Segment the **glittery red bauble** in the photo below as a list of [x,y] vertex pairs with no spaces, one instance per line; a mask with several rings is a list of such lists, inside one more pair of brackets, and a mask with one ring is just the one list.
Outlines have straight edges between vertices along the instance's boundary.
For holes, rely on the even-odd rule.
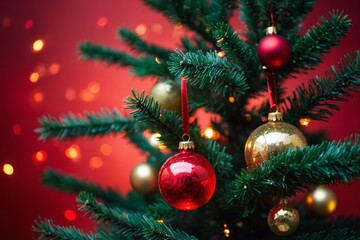
[[257,50],[259,58],[262,64],[266,67],[270,69],[280,69],[287,65],[291,58],[291,47],[288,41],[283,37],[279,35],[275,34],[271,34],[264,37],[259,43]]
[[159,189],[162,196],[171,206],[181,210],[193,210],[198,208],[207,203],[215,191],[216,183],[216,177],[215,172],[212,166],[205,157],[196,153],[192,150],[186,149],[188,150],[180,150],[180,152],[169,158],[163,165],[160,170],[158,180]]

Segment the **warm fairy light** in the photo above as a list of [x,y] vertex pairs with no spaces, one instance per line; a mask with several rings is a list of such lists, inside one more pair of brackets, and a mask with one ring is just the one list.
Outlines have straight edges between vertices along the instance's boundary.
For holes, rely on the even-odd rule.
[[178,30],[176,31],[182,30],[183,26],[181,23],[179,23],[174,26],[174,30]]
[[225,52],[223,51],[219,51],[221,52],[217,52],[217,55],[222,58],[223,57],[225,56]]
[[225,237],[228,237],[226,238],[230,237],[230,230],[227,225],[227,224],[222,225],[224,226],[224,233]]
[[40,39],[39,39],[35,41],[34,40],[33,46],[33,50],[36,52],[38,52],[42,50],[44,46],[44,41]]
[[66,156],[74,161],[78,161],[80,158],[80,149],[79,145],[75,144],[72,145],[68,148],[65,150],[65,154]]
[[44,150],[41,150],[37,151],[34,155],[34,160],[40,162],[42,162],[46,160],[47,158],[47,154]]
[[3,172],[7,175],[13,175],[14,171],[14,169],[12,165],[10,164],[4,164],[3,167]]
[[36,67],[36,72],[38,72],[40,77],[47,75],[47,69],[45,65],[43,64],[38,64]]
[[43,101],[44,97],[43,93],[41,92],[36,92],[33,94],[33,98],[36,103],[41,103]]
[[247,113],[244,115],[244,116],[247,121],[250,121],[252,117],[251,118],[251,114]]
[[162,33],[163,29],[163,26],[161,24],[157,23],[153,25],[152,28],[153,32],[156,33]]
[[51,75],[55,75],[59,73],[60,69],[60,64],[58,63],[52,63],[49,67],[49,68],[48,70]]
[[221,38],[217,40],[218,43],[223,41],[224,39],[225,38]]
[[72,221],[76,220],[76,213],[74,211],[70,210],[65,210],[64,212],[64,216],[67,220]]
[[330,200],[327,205],[327,208],[328,212],[332,212],[336,209],[337,203],[335,200]]
[[266,66],[262,66],[262,69],[265,69],[263,70],[267,69]]
[[91,157],[89,161],[89,165],[90,169],[94,169],[92,170],[100,168],[103,166],[103,161],[100,157],[94,156],[95,157]]
[[155,57],[155,61],[159,64],[161,64],[161,61],[159,57]]
[[76,91],[73,89],[67,89],[65,93],[65,98],[70,101],[74,100],[76,97]]
[[39,78],[39,73],[37,72],[33,72],[32,74],[31,72],[30,78],[29,76],[30,82],[34,83],[38,82]]
[[149,138],[149,143],[154,147],[160,147],[160,143],[159,139],[161,136],[161,134],[159,133],[156,133],[152,134]]
[[97,95],[93,93],[88,89],[84,89],[80,92],[79,96],[82,101],[87,102],[92,102],[96,100],[96,97]]
[[100,84],[96,82],[92,81],[94,82],[90,82],[88,85],[88,89],[91,93],[95,94],[99,92],[100,90]]
[[310,205],[314,202],[314,199],[311,197],[313,196],[308,195],[306,198],[306,202],[309,206]]
[[164,223],[164,220],[160,219],[159,219],[157,220],[155,221],[159,223]]
[[100,151],[103,155],[107,156],[111,155],[112,151],[112,147],[108,144],[104,143],[106,144],[102,144],[100,147]]
[[208,127],[204,130],[204,134],[206,138],[211,139],[215,137],[215,131],[212,129],[214,128]]
[[301,118],[300,117],[299,122],[302,126],[307,127],[308,126],[310,122],[310,118]]
[[140,24],[136,27],[135,32],[139,35],[144,35],[146,33],[147,29],[146,25],[144,24]]
[[25,29],[31,29],[33,26],[34,22],[31,18],[30,20],[26,21],[25,25]]
[[22,130],[21,125],[17,123],[13,125],[12,129],[15,135],[20,135]]
[[104,17],[100,17],[102,18],[99,18],[97,22],[97,26],[103,28],[101,27],[105,27],[108,23],[108,18]]
[[234,97],[230,96],[228,99],[228,100],[230,103],[234,103],[236,99]]

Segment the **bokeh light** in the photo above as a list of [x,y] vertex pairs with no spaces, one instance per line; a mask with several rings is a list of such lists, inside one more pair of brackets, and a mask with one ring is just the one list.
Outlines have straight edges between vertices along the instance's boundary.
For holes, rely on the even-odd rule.
[[47,158],[47,154],[44,150],[41,150],[37,151],[34,155],[33,159],[38,162],[42,162],[46,160]]
[[51,75],[55,75],[59,73],[60,69],[60,64],[58,63],[52,63],[49,67],[48,71]]
[[100,157],[94,156],[95,157],[91,157],[89,161],[89,165],[90,169],[94,169],[92,170],[100,168],[103,166],[103,161]]
[[100,151],[104,156],[108,156],[111,155],[112,151],[112,147],[108,144],[105,143],[100,146]]
[[27,29],[27,30],[32,28],[34,23],[35,22],[31,19],[30,19],[26,21],[25,25],[25,29]]
[[65,150],[65,154],[67,157],[75,162],[79,161],[80,159],[81,153],[79,145],[76,144],[72,144],[70,147]]
[[228,99],[228,100],[230,103],[234,103],[236,99],[234,97],[230,96]]
[[157,23],[153,25],[152,28],[152,29],[154,33],[158,33],[159,34],[163,32],[163,26],[161,24]]
[[209,139],[213,139],[214,138],[216,134],[213,128],[211,127],[207,127],[204,131],[204,136]]
[[29,76],[30,82],[34,83],[38,82],[39,78],[40,77],[38,72],[33,72],[32,74],[31,72],[30,78]]
[[93,93],[87,88],[82,90],[81,91],[79,95],[80,99],[85,102],[92,102],[96,100],[97,96],[97,95]]
[[66,219],[70,221],[75,221],[77,216],[76,217],[76,213],[72,210],[65,210],[64,213],[65,220]]
[[223,57],[225,56],[225,52],[223,51],[219,51],[221,52],[217,52],[217,55],[222,58]]
[[14,169],[12,165],[10,164],[4,164],[3,167],[3,172],[7,175],[13,175],[14,171]]
[[147,29],[146,25],[144,24],[140,24],[135,28],[135,32],[139,35],[144,35],[146,33]]
[[34,52],[38,52],[42,50],[44,46],[44,41],[40,39],[39,39],[35,41],[34,40],[33,47]]
[[310,118],[300,118],[299,121],[300,125],[305,126],[303,127],[307,127],[308,126],[310,122]]
[[36,103],[40,103],[44,100],[44,96],[42,92],[36,92],[33,94],[33,98]]
[[99,83],[92,81],[94,82],[90,82],[88,85],[88,89],[91,93],[95,94],[99,92],[101,88]]
[[229,238],[230,236],[230,230],[227,225],[228,224],[224,224],[224,234],[226,238]]
[[97,22],[97,26],[101,28],[105,27],[108,23],[108,18],[104,17],[100,17],[102,18],[99,18]]
[[154,147],[158,148],[160,144],[159,137],[161,137],[161,134],[159,133],[153,133],[155,134],[150,135],[149,139],[149,143]]
[[11,24],[11,20],[10,17],[4,17],[2,21],[2,24],[3,28],[9,28]]
[[18,123],[17,123],[13,125],[12,128],[13,131],[15,135],[20,135],[22,131],[21,125]]
[[161,59],[159,57],[155,57],[155,61],[159,64],[161,64]]
[[75,90],[73,89],[67,89],[65,92],[65,98],[70,101],[74,100],[76,98],[76,94],[77,95]]

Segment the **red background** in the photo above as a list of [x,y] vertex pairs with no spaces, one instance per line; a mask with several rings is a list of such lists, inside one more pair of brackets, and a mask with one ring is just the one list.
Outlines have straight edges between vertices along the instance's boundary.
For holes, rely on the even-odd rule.
[[[75,196],[65,194],[43,187],[39,181],[41,173],[45,168],[50,167],[96,182],[104,186],[110,186],[124,193],[130,189],[129,173],[135,164],[146,158],[120,135],[92,139],[80,139],[75,141],[57,142],[50,140],[43,142],[38,141],[34,130],[37,126],[37,118],[45,113],[57,116],[70,112],[78,113],[87,110],[99,111],[103,107],[123,109],[123,97],[130,95],[130,88],[149,91],[152,81],[148,80],[144,81],[136,79],[128,73],[128,69],[106,66],[106,64],[80,61],[78,54],[78,44],[86,40],[120,49],[127,48],[117,40],[116,30],[122,25],[134,30],[143,23],[146,28],[144,38],[153,42],[173,49],[179,45],[179,37],[184,31],[175,28],[167,22],[165,17],[150,10],[138,0],[129,1],[121,0],[94,1],[84,0],[72,1],[36,0],[32,1],[18,0],[6,0],[0,2],[0,54],[1,58],[0,73],[1,98],[0,139],[0,164],[10,163],[15,169],[14,175],[9,176],[0,171],[0,211],[1,215],[0,234],[3,239],[28,239],[36,234],[31,232],[31,226],[37,217],[52,218],[58,224],[79,226],[88,230],[93,228],[92,222],[81,216],[76,210]],[[334,48],[317,70],[289,83],[289,90],[317,74],[322,76],[325,69],[334,64],[346,53],[359,48],[360,38],[359,1],[321,0],[305,22],[305,28],[309,27],[323,15],[333,9],[345,10],[353,21],[351,31],[340,47]],[[359,106],[360,94],[352,94],[350,101],[341,105],[342,109],[334,114],[329,123],[311,122],[308,130],[323,128],[329,130],[331,139],[339,139],[360,131],[360,113]],[[360,215],[360,202],[359,183],[335,187],[339,202],[336,214],[353,215]],[[75,162],[65,156],[65,150],[75,143],[79,145],[81,156],[79,161]],[[87,90],[90,83],[101,88],[90,102],[82,101],[82,92]],[[103,167],[95,169],[89,169],[89,162],[92,157],[99,157],[103,162]],[[37,39],[43,39],[45,43],[44,48],[38,53],[32,52],[32,44]],[[111,156],[103,155],[99,148],[104,142],[112,147]],[[48,155],[45,161],[39,162],[34,159],[34,153],[43,150]],[[39,70],[43,72],[38,81],[34,84],[28,79],[31,73]],[[73,210],[78,215],[74,221],[67,220],[64,216],[64,210]],[[66,100],[65,93],[70,89],[75,96],[74,100]],[[33,99],[35,93],[42,94],[43,100],[37,102]],[[100,27],[97,21],[101,18],[106,18],[108,23]],[[233,22],[240,31],[241,26],[235,17]],[[51,65],[61,67],[51,74]]]

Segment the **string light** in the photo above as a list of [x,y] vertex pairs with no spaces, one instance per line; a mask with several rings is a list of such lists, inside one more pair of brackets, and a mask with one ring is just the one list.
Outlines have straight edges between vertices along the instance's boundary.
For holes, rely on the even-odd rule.
[[204,134],[206,138],[211,139],[215,138],[216,133],[215,132],[213,128],[209,127],[208,127],[204,130]]
[[65,154],[66,156],[74,161],[78,161],[80,158],[80,149],[79,145],[75,144],[72,145],[68,148],[65,150]]
[[159,133],[156,133],[152,134],[149,138],[149,143],[154,147],[159,147],[160,143],[159,139],[161,136],[161,134]]
[[164,223],[164,220],[163,219],[159,219],[155,221],[159,223]]
[[12,165],[10,164],[4,164],[3,167],[3,172],[7,175],[13,175],[14,171],[14,169]]
[[299,121],[300,125],[305,126],[303,127],[307,127],[308,126],[310,122],[310,118],[300,118]]
[[223,51],[219,51],[221,52],[217,52],[217,55],[222,58],[223,57],[225,56],[225,52]]
[[230,230],[227,225],[227,224],[222,225],[224,226],[224,233],[225,237],[229,238],[230,236]]
[[228,99],[228,100],[230,103],[234,103],[236,99],[234,97],[230,96]]
[[74,211],[70,210],[65,210],[64,213],[65,220],[66,219],[70,221],[75,221],[77,216],[76,217],[76,213]]
[[155,61],[159,64],[161,64],[161,61],[159,57],[155,57]]
[[34,40],[33,47],[34,52],[38,52],[42,50],[44,46],[44,41],[40,39],[39,39],[35,41]]

